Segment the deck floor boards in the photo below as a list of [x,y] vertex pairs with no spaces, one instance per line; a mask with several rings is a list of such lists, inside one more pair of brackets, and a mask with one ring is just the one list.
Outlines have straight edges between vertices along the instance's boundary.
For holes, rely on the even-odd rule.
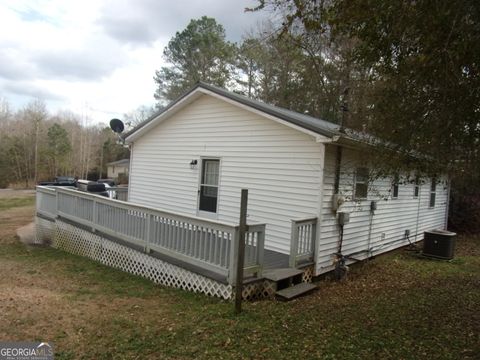
[[289,255],[288,255],[271,250],[264,249],[264,269],[268,269],[285,268],[289,267]]

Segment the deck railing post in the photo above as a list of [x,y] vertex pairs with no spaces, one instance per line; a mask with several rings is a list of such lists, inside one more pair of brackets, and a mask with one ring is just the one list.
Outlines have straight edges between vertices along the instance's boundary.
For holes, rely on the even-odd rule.
[[290,267],[296,267],[301,262],[314,260],[315,256],[315,249],[316,233],[318,218],[313,218],[292,220],[291,231],[291,240],[289,264]]
[[97,220],[97,203],[95,198],[93,198],[93,202],[92,207],[93,207],[92,212],[92,232],[95,232],[96,228]]
[[241,307],[243,287],[243,278],[245,258],[245,236],[248,229],[246,221],[247,214],[248,194],[248,189],[242,189],[241,192],[240,210],[239,227],[237,243],[238,248],[237,253],[236,275],[235,282],[235,313],[237,314],[241,312]]
[[257,273],[257,277],[260,277],[262,273],[264,262],[264,253],[265,233],[265,225],[262,225],[262,230],[258,232],[257,245],[257,263],[259,267],[259,269]]
[[229,278],[229,284],[234,285],[236,281],[236,273],[238,256],[237,254],[238,246],[239,230],[239,226],[235,226],[234,229],[231,234],[231,240],[230,257]]
[[152,218],[152,214],[147,214],[147,223],[146,234],[145,245],[145,249],[144,249],[146,253],[150,253],[150,244],[151,238]]
[[297,224],[295,220],[291,220],[291,235],[290,252],[289,263],[289,267],[295,268],[296,266],[296,262],[298,243],[298,228]]
[[313,259],[315,259],[315,254],[316,248],[315,250],[316,236],[317,226],[317,222],[315,222],[312,224],[312,228],[311,239],[310,238],[311,244],[310,249]]
[[59,193],[55,188],[54,192],[55,196],[55,211],[54,218],[58,218],[59,208]]

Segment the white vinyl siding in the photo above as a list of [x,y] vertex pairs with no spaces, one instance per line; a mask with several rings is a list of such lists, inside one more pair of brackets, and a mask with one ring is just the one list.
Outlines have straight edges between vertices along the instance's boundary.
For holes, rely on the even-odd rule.
[[[343,153],[340,182],[340,193],[345,196],[346,202],[338,210],[350,212],[350,222],[345,225],[342,252],[346,255],[373,248],[373,254],[378,254],[409,243],[404,239],[405,230],[410,230],[410,238],[413,242],[423,239],[423,231],[445,227],[448,190],[444,179],[436,186],[436,204],[434,208],[429,207],[430,197],[431,179],[423,179],[419,185],[419,198],[413,198],[415,184],[399,184],[397,199],[392,200],[391,196],[393,176],[374,180],[369,184],[368,197],[359,201],[352,200],[355,168],[359,162],[357,151],[345,150]],[[339,231],[335,218],[335,213],[331,210],[334,187],[335,151],[334,146],[326,146],[324,186],[319,245],[317,255],[317,274],[332,270],[339,239]],[[377,200],[377,210],[371,216],[370,205],[371,200]],[[360,259],[365,258],[366,253],[361,253],[354,257]],[[392,244],[387,244],[397,240]]]
[[[334,184],[335,146],[316,143],[314,137],[208,95],[203,95],[135,141],[132,150],[129,195],[129,201],[196,216],[198,207],[198,196],[202,158],[219,159],[217,220],[238,223],[241,188],[249,188],[248,222],[266,223],[266,248],[288,253],[290,248],[291,219],[305,218],[320,215],[317,255],[317,275],[333,269],[334,254],[337,250],[339,230],[331,206]],[[347,198],[340,210],[350,212],[350,222],[344,226],[343,253],[347,255],[371,248],[378,254],[408,243],[404,238],[405,230],[409,230],[412,241],[422,240],[424,230],[445,227],[447,194],[447,187],[443,179],[437,184],[435,208],[429,207],[431,179],[421,179],[418,198],[413,197],[415,184],[399,184],[397,200],[391,199],[393,177],[379,179],[369,182],[367,198],[354,200],[355,168],[364,166],[358,159],[358,151],[344,149],[339,191]],[[370,210],[370,200],[377,200],[377,209],[372,217]],[[197,160],[197,166],[190,167],[191,160]],[[361,259],[365,257],[365,252],[354,257]]]
[[[196,215],[198,203],[197,199],[201,158],[221,158],[219,179],[218,210],[217,220],[238,223],[241,188],[249,188],[248,222],[266,222],[266,248],[289,253],[291,219],[318,216],[323,152],[323,145],[315,142],[315,138],[208,95],[204,95],[139,138],[133,145],[129,190],[129,201],[168,210]],[[190,164],[195,158],[199,165],[192,170]]]

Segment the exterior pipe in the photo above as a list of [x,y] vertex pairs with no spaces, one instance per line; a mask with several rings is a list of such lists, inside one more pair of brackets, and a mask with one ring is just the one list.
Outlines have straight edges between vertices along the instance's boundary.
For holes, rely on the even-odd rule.
[[445,221],[444,230],[447,230],[448,228],[449,210],[450,199],[451,187],[451,181],[450,179],[446,181],[448,181],[447,190],[447,196],[445,217]]
[[335,169],[334,188],[334,194],[338,194],[339,193],[340,175],[340,171],[342,158],[342,154],[343,150],[341,146],[337,146],[336,157]]
[[369,225],[368,240],[368,244],[367,246],[368,256],[372,255],[369,253],[371,253],[370,249],[371,243],[372,232],[373,220],[374,213],[371,209],[370,211],[369,218]]
[[417,213],[416,220],[415,237],[415,242],[419,241],[417,240],[419,224],[420,212],[421,199],[422,193],[422,188],[423,187],[419,186],[418,200]]

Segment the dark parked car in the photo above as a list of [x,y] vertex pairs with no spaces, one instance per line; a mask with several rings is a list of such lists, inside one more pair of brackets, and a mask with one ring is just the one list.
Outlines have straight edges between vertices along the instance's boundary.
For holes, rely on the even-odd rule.
[[98,183],[102,183],[107,184],[111,187],[115,187],[116,185],[115,181],[112,179],[101,179],[97,180]]
[[105,184],[99,183],[94,181],[84,180],[77,180],[76,185],[77,183],[77,189],[80,191],[94,193],[102,196],[109,197],[109,194],[107,190],[106,192],[106,188]]
[[58,176],[56,177],[55,177],[54,181],[48,182],[39,182],[38,185],[47,186],[76,186],[76,180],[74,177],[66,176]]

